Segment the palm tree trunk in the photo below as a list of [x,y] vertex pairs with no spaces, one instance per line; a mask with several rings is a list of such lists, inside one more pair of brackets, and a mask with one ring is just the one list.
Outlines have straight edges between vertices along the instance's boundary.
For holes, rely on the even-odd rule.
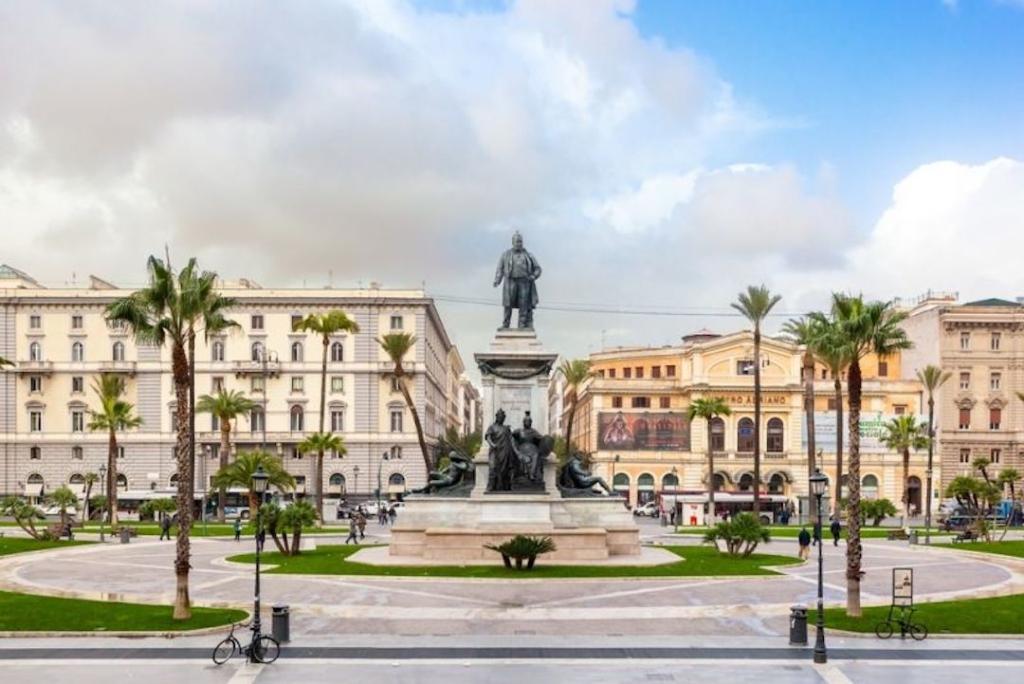
[[761,384],[760,351],[761,336],[759,322],[755,322],[754,331],[754,453],[753,458],[754,478],[753,510],[755,519],[760,519],[760,492],[761,436]]
[[840,501],[842,497],[843,455],[843,396],[841,379],[839,373],[834,376],[834,387],[836,406],[836,424],[837,428],[836,441],[836,479],[834,509],[836,519],[839,520],[840,510]]
[[707,422],[707,436],[708,458],[709,469],[708,482],[708,520],[706,524],[709,528],[714,526],[715,522],[714,479],[714,458],[712,444],[712,422],[713,418],[709,418]]
[[176,418],[178,423],[176,441],[176,454],[178,474],[177,511],[179,524],[176,539],[175,571],[176,577],[176,591],[173,612],[173,620],[185,620],[191,617],[189,590],[190,548],[190,534],[192,511],[192,489],[189,485],[193,476],[193,464],[190,451],[189,400],[190,385],[189,364],[184,348],[179,343],[172,346],[172,370],[176,400]]
[[860,591],[862,556],[860,529],[860,421],[862,377],[858,359],[854,359],[849,368],[848,375],[849,419],[849,489],[847,563],[847,615],[851,617],[860,617],[862,613]]
[[291,548],[291,555],[298,555],[299,551],[301,534],[301,525],[293,529]]
[[813,354],[809,351],[805,351],[803,358],[804,405],[807,439],[808,487],[808,492],[810,491],[809,478],[815,473],[815,458],[816,454],[814,408],[814,374],[815,370]]
[[578,397],[575,391],[570,395],[570,403],[568,415],[566,420],[565,441],[567,454],[571,453],[571,441],[572,431],[577,404]]
[[[316,523],[319,528],[323,525],[323,468],[324,454],[323,450],[319,450],[316,459],[316,469],[314,475],[314,490],[316,513]],[[320,401],[319,432],[324,435],[325,427],[326,383],[329,341],[329,337],[325,334],[322,341],[322,355]]]
[[92,485],[91,481],[87,481],[86,486],[83,507],[82,527],[84,528],[89,521],[90,513],[90,500]]
[[932,476],[934,445],[934,399],[931,389],[929,389],[928,408],[929,408],[928,427],[928,455],[926,479],[925,516],[926,530],[926,543],[930,544],[931,509],[932,501]]
[[903,484],[902,501],[903,506],[902,515],[902,527],[907,530],[909,523],[909,459],[910,457],[909,448],[904,448],[902,455],[902,480]]
[[411,413],[425,466],[426,470],[425,472],[429,474],[432,469],[432,464],[419,416],[407,387],[404,381],[404,373],[395,372],[399,380],[398,385],[403,396]]
[[[188,445],[190,465],[190,472],[187,486],[190,506],[194,506],[194,499],[195,483],[194,479],[195,467],[195,349],[195,331],[190,327],[188,335]],[[201,516],[205,516],[205,511],[201,511]]]
[[[221,441],[219,459],[219,469],[222,470],[229,464],[230,446],[230,419],[226,416],[220,416],[221,423],[220,427],[221,433]],[[218,487],[218,522],[223,523],[226,521],[226,487]]]
[[107,515],[109,523],[113,529],[117,524],[117,450],[116,429],[110,428],[108,436],[107,490]]

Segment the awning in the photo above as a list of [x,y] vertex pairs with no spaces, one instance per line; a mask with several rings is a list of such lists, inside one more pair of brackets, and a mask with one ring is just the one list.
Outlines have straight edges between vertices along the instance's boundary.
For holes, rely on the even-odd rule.
[[85,484],[68,484],[67,486],[76,496],[80,497],[84,497],[85,491]]
[[406,489],[405,484],[389,484],[387,490],[389,494],[401,494],[405,493]]
[[29,483],[25,485],[25,496],[32,497],[38,497],[42,495],[43,485],[42,483]]

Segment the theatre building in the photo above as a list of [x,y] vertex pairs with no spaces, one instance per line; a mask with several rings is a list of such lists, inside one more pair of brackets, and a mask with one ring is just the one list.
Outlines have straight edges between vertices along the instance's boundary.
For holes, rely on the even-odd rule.
[[[686,510],[699,510],[706,499],[708,471],[708,422],[700,420],[689,422],[686,411],[692,400],[703,397],[721,397],[732,412],[711,422],[710,446],[714,453],[717,511],[750,509],[754,490],[753,457],[754,448],[753,335],[748,330],[722,336],[706,331],[684,337],[680,345],[652,348],[619,348],[590,355],[594,376],[582,386],[572,437],[577,447],[592,454],[595,470],[635,506],[656,499],[667,509],[676,503],[683,514],[683,524],[692,518]],[[762,454],[760,490],[767,504],[762,507],[776,517],[785,508],[798,515],[806,513],[808,469],[801,376],[802,348],[787,340],[765,336],[761,344],[762,388],[760,445]],[[886,497],[900,506],[902,457],[880,445],[881,425],[896,415],[922,412],[922,390],[916,380],[902,379],[899,355],[879,359],[869,357],[861,362],[864,376],[861,439],[861,484],[864,497]],[[820,366],[815,373],[815,420],[819,465],[834,484],[836,475],[836,421],[833,378]],[[911,455],[911,505],[920,511],[927,455],[923,452]],[[849,456],[843,455],[844,483]]]

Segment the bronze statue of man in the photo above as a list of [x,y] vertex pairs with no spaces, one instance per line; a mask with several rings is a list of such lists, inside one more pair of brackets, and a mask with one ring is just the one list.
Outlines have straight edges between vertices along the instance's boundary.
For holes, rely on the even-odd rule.
[[503,253],[498,263],[494,283],[495,288],[504,282],[502,303],[504,308],[502,328],[507,329],[511,324],[511,313],[513,308],[518,309],[517,328],[522,329],[533,329],[533,312],[539,302],[535,281],[541,274],[542,270],[534,256],[524,249],[522,236],[517,230],[513,236],[513,247]]

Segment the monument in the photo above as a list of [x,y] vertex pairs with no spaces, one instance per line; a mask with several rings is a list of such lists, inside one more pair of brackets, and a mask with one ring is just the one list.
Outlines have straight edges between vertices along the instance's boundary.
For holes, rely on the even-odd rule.
[[[406,506],[392,531],[389,554],[450,563],[499,557],[483,545],[500,543],[518,534],[551,536],[558,549],[547,557],[556,561],[604,560],[612,556],[639,556],[640,550],[638,529],[623,501],[604,480],[589,473],[579,453],[571,453],[559,469],[553,454],[554,438],[541,432],[548,424],[548,389],[557,355],[546,350],[535,334],[533,314],[539,301],[536,283],[542,272],[538,261],[524,246],[522,236],[516,231],[511,246],[499,258],[493,286],[502,285],[503,320],[487,350],[474,355],[482,380],[482,411],[494,420],[485,432],[483,448],[479,454],[464,454],[448,449],[448,467],[430,474],[428,484],[406,498]],[[513,308],[517,310],[517,327],[511,327]]]

